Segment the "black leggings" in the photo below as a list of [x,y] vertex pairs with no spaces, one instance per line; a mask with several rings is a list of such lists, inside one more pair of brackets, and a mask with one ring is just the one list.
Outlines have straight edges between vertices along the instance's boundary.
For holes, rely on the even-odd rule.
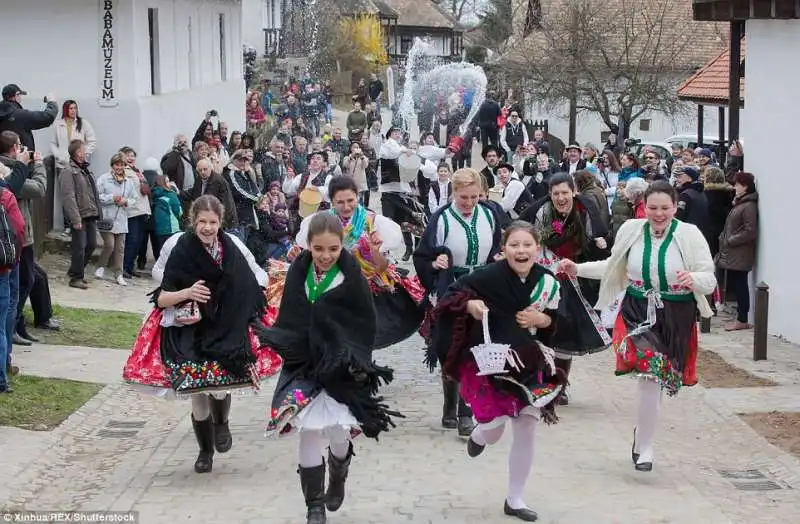
[[747,271],[727,270],[727,279],[729,284],[736,296],[737,304],[737,321],[743,323],[748,323],[750,307],[749,272]]

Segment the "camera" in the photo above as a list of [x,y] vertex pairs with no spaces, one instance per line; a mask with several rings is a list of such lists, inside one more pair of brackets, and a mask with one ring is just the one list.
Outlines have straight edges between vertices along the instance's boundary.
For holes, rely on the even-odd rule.
[[29,162],[30,161],[31,163],[34,159],[34,156],[35,152],[33,151],[28,151]]
[[631,147],[636,145],[641,144],[642,140],[641,139],[629,138],[624,141],[624,145],[627,147]]
[[218,115],[218,113],[216,109],[213,109],[209,111],[209,115],[213,117],[217,117]]

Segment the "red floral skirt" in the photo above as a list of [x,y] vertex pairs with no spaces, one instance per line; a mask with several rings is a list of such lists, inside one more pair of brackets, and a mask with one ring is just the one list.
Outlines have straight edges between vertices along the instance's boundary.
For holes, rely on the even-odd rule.
[[[161,358],[161,329],[162,309],[154,308],[148,316],[141,328],[133,344],[132,350],[123,369],[123,379],[128,383],[157,388],[172,389],[169,370]],[[267,346],[259,346],[258,339],[251,328],[250,338],[255,359],[254,378],[262,381],[278,373],[283,365],[280,356]],[[224,384],[226,372],[215,362],[193,363],[197,372],[212,375],[218,375],[215,379]],[[261,320],[266,327],[272,326],[277,317],[277,308],[269,306]],[[237,388],[256,385],[252,381],[236,383],[232,381],[228,383],[233,388]]]
[[674,395],[683,386],[692,386],[698,383],[696,366],[698,347],[698,336],[697,325],[695,321],[696,305],[695,301],[681,302],[664,301],[664,307],[656,311],[656,324],[638,335],[628,336],[637,326],[646,320],[646,300],[626,295],[614,324],[612,343],[616,356],[616,375],[623,375],[631,373],[650,376],[660,382],[669,395]]

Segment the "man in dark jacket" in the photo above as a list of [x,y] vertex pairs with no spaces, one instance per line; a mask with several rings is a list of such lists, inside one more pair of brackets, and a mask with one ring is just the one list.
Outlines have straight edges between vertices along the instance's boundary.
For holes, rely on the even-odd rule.
[[58,113],[58,108],[53,95],[45,96],[46,107],[45,111],[30,111],[23,109],[21,103],[22,97],[28,94],[15,84],[9,84],[2,89],[2,102],[0,102],[0,132],[6,130],[13,131],[19,135],[21,143],[30,151],[35,151],[35,142],[31,131],[49,127],[54,121]]
[[699,180],[699,170],[691,166],[684,166],[676,173],[677,189],[679,193],[679,199],[677,205],[677,211],[675,217],[680,220],[697,226],[701,231],[705,231],[708,223],[708,204],[703,185]]
[[196,166],[198,178],[190,193],[191,202],[204,195],[210,195],[214,196],[223,204],[225,212],[222,225],[224,229],[229,229],[237,227],[238,223],[236,209],[228,182],[224,179],[222,175],[214,173],[210,162],[206,159],[201,159]]
[[477,115],[477,121],[480,132],[482,146],[484,149],[489,145],[499,146],[499,132],[497,120],[501,114],[501,108],[497,101],[495,101],[492,93],[489,93],[479,109]]

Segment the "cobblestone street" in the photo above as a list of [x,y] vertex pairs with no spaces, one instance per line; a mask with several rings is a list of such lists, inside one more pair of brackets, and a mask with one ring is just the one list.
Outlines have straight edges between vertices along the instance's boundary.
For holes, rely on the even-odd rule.
[[[781,384],[774,388],[703,389],[702,384],[664,401],[652,474],[635,472],[630,461],[635,389],[633,380],[614,377],[611,351],[577,360],[573,368],[570,406],[559,409],[560,424],[538,427],[535,466],[527,487],[527,502],[546,524],[762,524],[800,522],[800,461],[769,444],[736,416],[736,412],[782,410],[799,411],[797,349],[771,338],[770,361],[754,363],[749,359],[748,335],[723,335],[718,328],[700,341],[735,365]],[[305,509],[296,472],[298,439],[268,440],[263,435],[271,392],[234,398],[231,416],[234,445],[229,453],[215,456],[213,473],[199,476],[192,470],[197,451],[189,417],[188,401],[168,402],[139,395],[119,381],[127,351],[97,348],[71,348],[39,345],[14,350],[24,373],[108,384],[101,392],[52,433],[0,428],[0,510],[138,510],[142,524],[200,523],[275,524],[304,522]],[[478,458],[468,459],[463,441],[440,428],[441,403],[440,382],[422,366],[421,339],[416,337],[376,354],[376,359],[395,368],[395,382],[384,391],[391,404],[407,416],[378,442],[359,437],[351,469],[346,502],[339,512],[328,515],[331,524],[445,523],[514,522],[503,515],[509,435]],[[152,280],[138,279],[125,288],[101,281],[79,294],[65,286],[64,269],[49,264],[54,301],[62,305],[145,313]]]
[[[539,427],[534,471],[528,485],[527,500],[545,523],[774,523],[800,520],[800,495],[793,487],[800,485],[800,463],[763,440],[724,407],[706,402],[707,392],[701,387],[683,390],[677,398],[666,400],[656,444],[655,468],[651,474],[634,472],[629,457],[633,410],[633,381],[612,377],[610,352],[577,361],[573,375],[572,404],[560,410],[560,424]],[[110,385],[50,436],[52,440],[34,461],[3,486],[5,509],[37,509],[138,510],[142,524],[185,522],[295,523],[303,521],[304,511],[296,470],[296,439],[266,440],[263,433],[269,390],[260,395],[235,398],[232,411],[233,449],[225,455],[216,455],[212,474],[198,476],[191,470],[197,450],[190,427],[188,402],[168,402],[142,397],[119,383]],[[362,438],[357,439],[346,504],[328,520],[333,523],[446,522],[507,522],[501,511],[505,492],[508,437],[476,459],[467,458],[464,442],[437,427],[440,414],[439,384],[420,363],[421,340],[416,337],[378,354],[379,359],[396,367],[396,380],[385,393],[407,417],[378,443]],[[726,471],[742,477],[752,480],[725,479]],[[118,363],[124,352],[107,350]],[[4,451],[17,444],[6,441]],[[766,486],[770,491],[751,491]]]

